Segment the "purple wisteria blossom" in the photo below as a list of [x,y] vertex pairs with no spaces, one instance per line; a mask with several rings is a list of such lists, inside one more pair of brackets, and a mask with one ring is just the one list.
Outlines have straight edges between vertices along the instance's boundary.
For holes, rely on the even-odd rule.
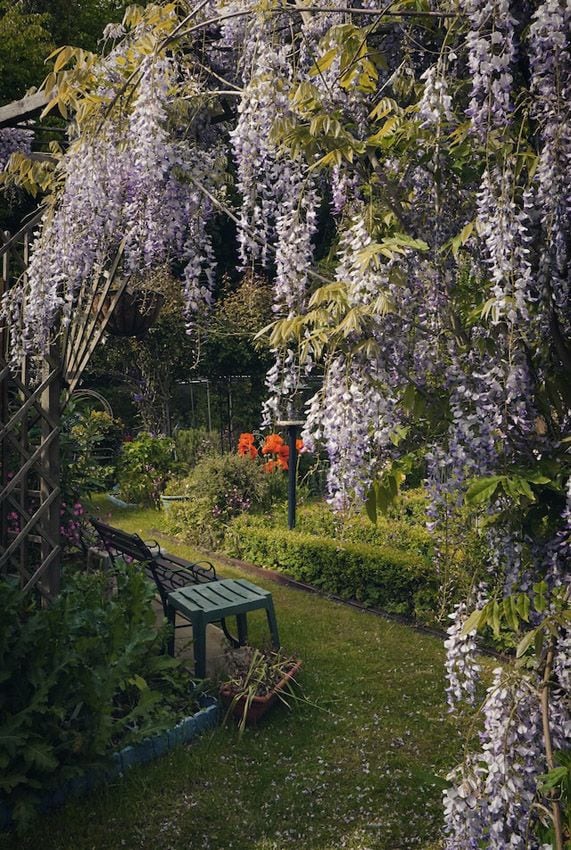
[[33,139],[33,133],[31,130],[16,128],[0,128],[0,172],[4,170],[10,158],[13,153],[21,153],[27,155],[30,153]]
[[466,4],[471,26],[467,40],[470,72],[472,79],[471,98],[468,113],[472,120],[473,131],[483,140],[489,129],[506,127],[510,120],[512,111],[513,63],[515,56],[515,45],[514,30],[516,22],[513,16],[510,0],[471,0]]

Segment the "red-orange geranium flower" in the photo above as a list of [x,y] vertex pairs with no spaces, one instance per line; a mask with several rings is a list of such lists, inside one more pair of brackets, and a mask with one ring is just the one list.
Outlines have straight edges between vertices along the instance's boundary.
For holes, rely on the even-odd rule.
[[274,460],[268,460],[263,466],[263,468],[264,472],[268,473],[272,473],[276,471],[277,467],[276,461]]
[[303,440],[299,438],[297,439],[296,440],[296,448],[298,452],[301,452],[304,448]]
[[284,443],[283,439],[280,435],[276,434],[271,434],[266,437],[260,453],[265,454],[277,454],[280,450]]
[[254,435],[250,433],[242,433],[239,438],[237,451],[239,455],[248,456],[253,459],[258,456],[258,450],[254,444],[255,440]]

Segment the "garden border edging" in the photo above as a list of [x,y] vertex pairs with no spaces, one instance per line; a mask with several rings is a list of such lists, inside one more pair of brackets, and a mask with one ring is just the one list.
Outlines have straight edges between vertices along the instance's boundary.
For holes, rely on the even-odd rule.
[[[221,708],[220,702],[215,696],[203,695],[200,699],[202,706],[198,712],[183,719],[170,729],[142,740],[135,744],[126,746],[111,755],[107,765],[86,770],[83,774],[45,794],[40,803],[38,811],[42,814],[60,806],[69,800],[84,795],[111,780],[123,776],[126,771],[137,765],[151,762],[170,751],[180,744],[187,743],[210,729],[214,729],[219,724]],[[0,799],[0,831],[8,830],[14,825],[10,807]]]

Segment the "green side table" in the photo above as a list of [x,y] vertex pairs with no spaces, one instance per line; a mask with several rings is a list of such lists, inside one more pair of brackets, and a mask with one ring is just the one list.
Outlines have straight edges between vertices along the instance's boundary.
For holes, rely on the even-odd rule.
[[247,612],[265,608],[273,646],[279,650],[280,644],[277,622],[271,593],[244,579],[225,579],[184,587],[170,593],[167,599],[167,613],[172,632],[169,644],[169,653],[174,656],[174,632],[177,612],[192,624],[195,667],[195,675],[199,678],[204,678],[206,674],[206,625],[232,616],[236,616],[239,645],[245,644],[247,640]]

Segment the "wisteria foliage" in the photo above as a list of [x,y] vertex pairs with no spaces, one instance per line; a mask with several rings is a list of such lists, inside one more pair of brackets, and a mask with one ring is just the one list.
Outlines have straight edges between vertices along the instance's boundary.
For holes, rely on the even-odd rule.
[[[446,643],[449,705],[454,710],[480,693],[476,632],[489,614],[495,633],[510,631],[526,663],[498,670],[485,696],[479,745],[451,775],[445,798],[447,850],[563,847],[556,799],[538,788],[539,777],[554,768],[551,750],[563,750],[568,732],[569,638],[566,625],[571,547],[568,376],[571,371],[569,243],[571,120],[569,112],[571,8],[566,0],[395,3],[380,16],[373,2],[362,4],[372,17],[341,12],[330,0],[311,10],[220,0],[191,9],[181,21],[173,4],[139,14],[105,32],[104,53],[92,61],[86,99],[75,105],[68,149],[54,172],[54,190],[38,233],[27,280],[4,300],[3,317],[24,332],[13,334],[15,355],[44,348],[59,321],[70,322],[79,287],[96,283],[119,252],[122,274],[134,275],[168,262],[180,277],[189,322],[212,299],[216,287],[213,230],[218,215],[229,215],[237,227],[236,259],[243,268],[261,266],[274,282],[274,365],[268,375],[267,422],[290,416],[306,400],[305,444],[329,455],[329,500],[340,509],[397,487],[412,463],[423,470],[431,497],[429,524],[437,536],[468,499],[477,514],[488,549],[487,597],[455,607]],[[0,164],[14,147],[29,141],[1,135]],[[550,699],[547,719],[541,684],[547,675]],[[480,620],[470,620],[473,606],[483,608]]]

